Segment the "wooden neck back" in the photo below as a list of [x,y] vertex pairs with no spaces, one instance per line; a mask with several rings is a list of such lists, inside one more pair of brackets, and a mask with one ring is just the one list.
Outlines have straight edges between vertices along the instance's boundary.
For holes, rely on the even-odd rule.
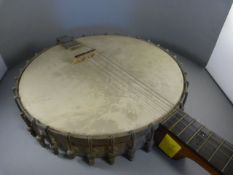
[[[173,156],[169,156],[176,159],[183,157],[188,157],[195,161],[212,174],[216,174],[233,175],[233,146],[228,142],[223,139],[211,131],[194,119],[187,114],[182,111],[178,111],[178,112],[162,121],[157,131],[155,136],[155,140],[156,144],[160,147],[162,142],[166,135],[168,135],[182,148]],[[173,147],[169,149],[174,149]],[[162,147],[163,152],[164,151]]]

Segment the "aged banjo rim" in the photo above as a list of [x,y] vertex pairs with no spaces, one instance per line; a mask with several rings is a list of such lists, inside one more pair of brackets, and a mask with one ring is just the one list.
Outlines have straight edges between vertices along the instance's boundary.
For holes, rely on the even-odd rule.
[[[114,134],[94,135],[89,136],[87,135],[83,135],[59,130],[45,124],[40,121],[29,114],[29,113],[25,108],[20,98],[19,92],[19,88],[20,80],[24,72],[31,63],[38,57],[43,53],[55,46],[52,46],[52,47],[45,49],[38,53],[31,59],[27,61],[25,66],[21,69],[20,68],[20,73],[18,77],[16,79],[16,86],[13,91],[15,96],[15,100],[21,112],[21,117],[22,115],[25,117],[36,127],[37,125],[40,127],[46,128],[46,130],[50,130],[54,132],[63,134],[64,135],[68,135],[72,137],[84,139],[108,139],[112,137],[116,138],[119,137],[123,137],[131,135],[133,133],[139,133],[150,128],[159,123],[158,121],[152,121],[149,125],[135,129],[131,131],[118,133]],[[157,47],[162,50],[166,53],[175,61],[179,68],[182,74],[183,78],[183,90],[179,100],[174,106],[166,115],[159,119],[159,121],[176,112],[177,108],[182,108],[186,100],[187,94],[188,82],[186,79],[186,73],[183,71],[182,66],[179,62],[176,61],[176,56],[169,51],[169,50],[162,47],[158,44],[154,44],[155,47]],[[124,35],[120,35],[118,36],[122,36]],[[145,40],[139,39],[143,41]]]
[[[117,134],[92,136],[80,135],[68,132],[61,131],[46,125],[41,122],[29,114],[23,105],[19,95],[19,83],[23,73],[33,60],[43,53],[49,49],[45,49],[39,54],[35,55],[31,60],[27,62],[24,68],[20,70],[20,74],[19,77],[16,77],[16,86],[13,90],[15,100],[18,107],[21,112],[21,117],[25,122],[27,126],[28,130],[32,136],[36,137],[37,141],[44,147],[48,148],[55,154],[61,154],[67,158],[73,158],[77,156],[81,156],[85,158],[85,159],[89,165],[93,165],[95,162],[95,158],[105,158],[109,164],[113,164],[116,156],[123,155],[129,160],[133,160],[135,151],[143,148],[147,152],[149,152],[153,146],[154,134],[157,125],[160,121],[153,122],[146,126],[127,132]],[[168,54],[176,63],[179,67],[182,74],[183,80],[183,88],[182,93],[179,100],[169,112],[163,118],[169,117],[176,113],[180,110],[183,110],[184,104],[186,100],[188,94],[187,90],[188,86],[188,82],[186,79],[186,73],[182,69],[181,65],[175,60],[176,56],[171,53],[167,49],[161,48],[158,43],[157,46]]]

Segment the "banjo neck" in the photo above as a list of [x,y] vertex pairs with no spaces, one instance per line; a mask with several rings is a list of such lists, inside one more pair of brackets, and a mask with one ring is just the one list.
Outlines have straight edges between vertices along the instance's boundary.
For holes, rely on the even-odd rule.
[[208,129],[203,125],[196,120],[191,117],[186,113],[182,111],[178,111],[177,113],[167,118],[161,122],[159,127],[155,135],[155,141],[157,146],[165,153],[170,157],[175,159],[179,159],[184,157],[188,157],[196,162],[212,174],[216,174],[233,175],[233,146],[227,141],[217,135],[213,132]]

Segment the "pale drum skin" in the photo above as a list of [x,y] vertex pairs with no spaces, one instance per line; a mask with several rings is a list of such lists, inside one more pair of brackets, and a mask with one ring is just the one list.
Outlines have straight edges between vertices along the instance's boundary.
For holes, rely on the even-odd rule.
[[[71,133],[78,136],[97,137],[103,137],[123,135],[131,131],[139,130],[151,124],[157,123],[179,103],[181,97],[184,89],[184,78],[181,69],[174,59],[168,54],[159,48],[152,44],[139,39],[124,36],[107,35],[91,36],[76,39],[83,45],[75,50],[68,50],[58,44],[44,52],[34,59],[24,71],[19,82],[19,96],[22,104],[27,112],[41,123],[61,132]],[[85,59],[81,62],[74,64],[74,60],[76,55],[81,53],[89,48],[96,49],[93,57]]]

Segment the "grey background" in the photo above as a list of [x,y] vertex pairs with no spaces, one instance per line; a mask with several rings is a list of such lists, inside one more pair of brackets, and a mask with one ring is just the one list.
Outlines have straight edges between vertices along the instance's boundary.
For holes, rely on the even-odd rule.
[[[49,174],[54,175],[136,175],[207,175],[209,174],[194,162],[188,159],[178,161],[172,160],[163,155],[158,149],[154,149],[150,154],[140,150],[136,152],[135,160],[131,162],[120,156],[116,158],[115,164],[111,166],[100,159],[96,159],[96,165],[91,167],[86,164],[78,157],[72,160],[65,159],[54,155],[48,150],[40,146],[32,136],[27,131],[24,123],[19,115],[19,111],[14,101],[11,87],[15,84],[13,77],[18,75],[18,68],[22,67],[22,63],[16,67],[10,69],[6,75],[0,83],[0,175],[45,175]],[[187,59],[179,57],[179,58],[184,65],[184,70],[188,72],[188,80],[190,81],[189,94],[185,107],[185,111],[209,128],[232,143],[233,143],[233,129],[232,125],[233,121],[233,108],[230,102],[225,97],[221,91],[210,77],[208,73],[202,68]]]
[[179,175],[183,174],[196,175],[207,175],[208,173],[191,160],[187,159],[176,161],[167,158],[156,149],[148,154],[138,150],[134,161],[130,162],[121,157],[117,157],[115,165],[110,166],[98,158],[95,166],[91,167],[86,164],[79,158],[68,160],[54,155],[39,145],[26,130],[25,125],[19,116],[19,112],[13,98],[11,88],[14,84],[13,76],[18,75],[18,70],[22,65],[13,66],[18,62],[31,57],[37,51],[54,44],[56,37],[65,34],[69,34],[77,36],[84,33],[88,34],[93,33],[114,32],[135,35],[139,35],[157,41],[187,57],[178,57],[184,65],[184,69],[188,72],[188,80],[190,81],[189,96],[184,110],[221,136],[233,143],[233,108],[222,92],[203,68],[191,62],[190,58],[203,65],[207,62],[212,51],[223,23],[230,8],[231,0],[135,0],[38,0],[0,0],[0,50],[8,66],[12,66],[0,83],[0,175],[31,175],[52,174],[61,175],[66,174],[73,175],[86,174],[90,175],[129,174],[139,175],[143,174],[154,175]]
[[28,59],[37,51],[54,44],[55,38],[60,35],[69,34],[77,36],[81,34],[112,32],[142,36],[161,43],[165,46],[202,64],[205,65],[208,60],[213,49],[220,31],[230,7],[232,0],[97,0],[38,0],[0,0],[0,52],[3,56],[7,65],[11,66],[23,59]]

